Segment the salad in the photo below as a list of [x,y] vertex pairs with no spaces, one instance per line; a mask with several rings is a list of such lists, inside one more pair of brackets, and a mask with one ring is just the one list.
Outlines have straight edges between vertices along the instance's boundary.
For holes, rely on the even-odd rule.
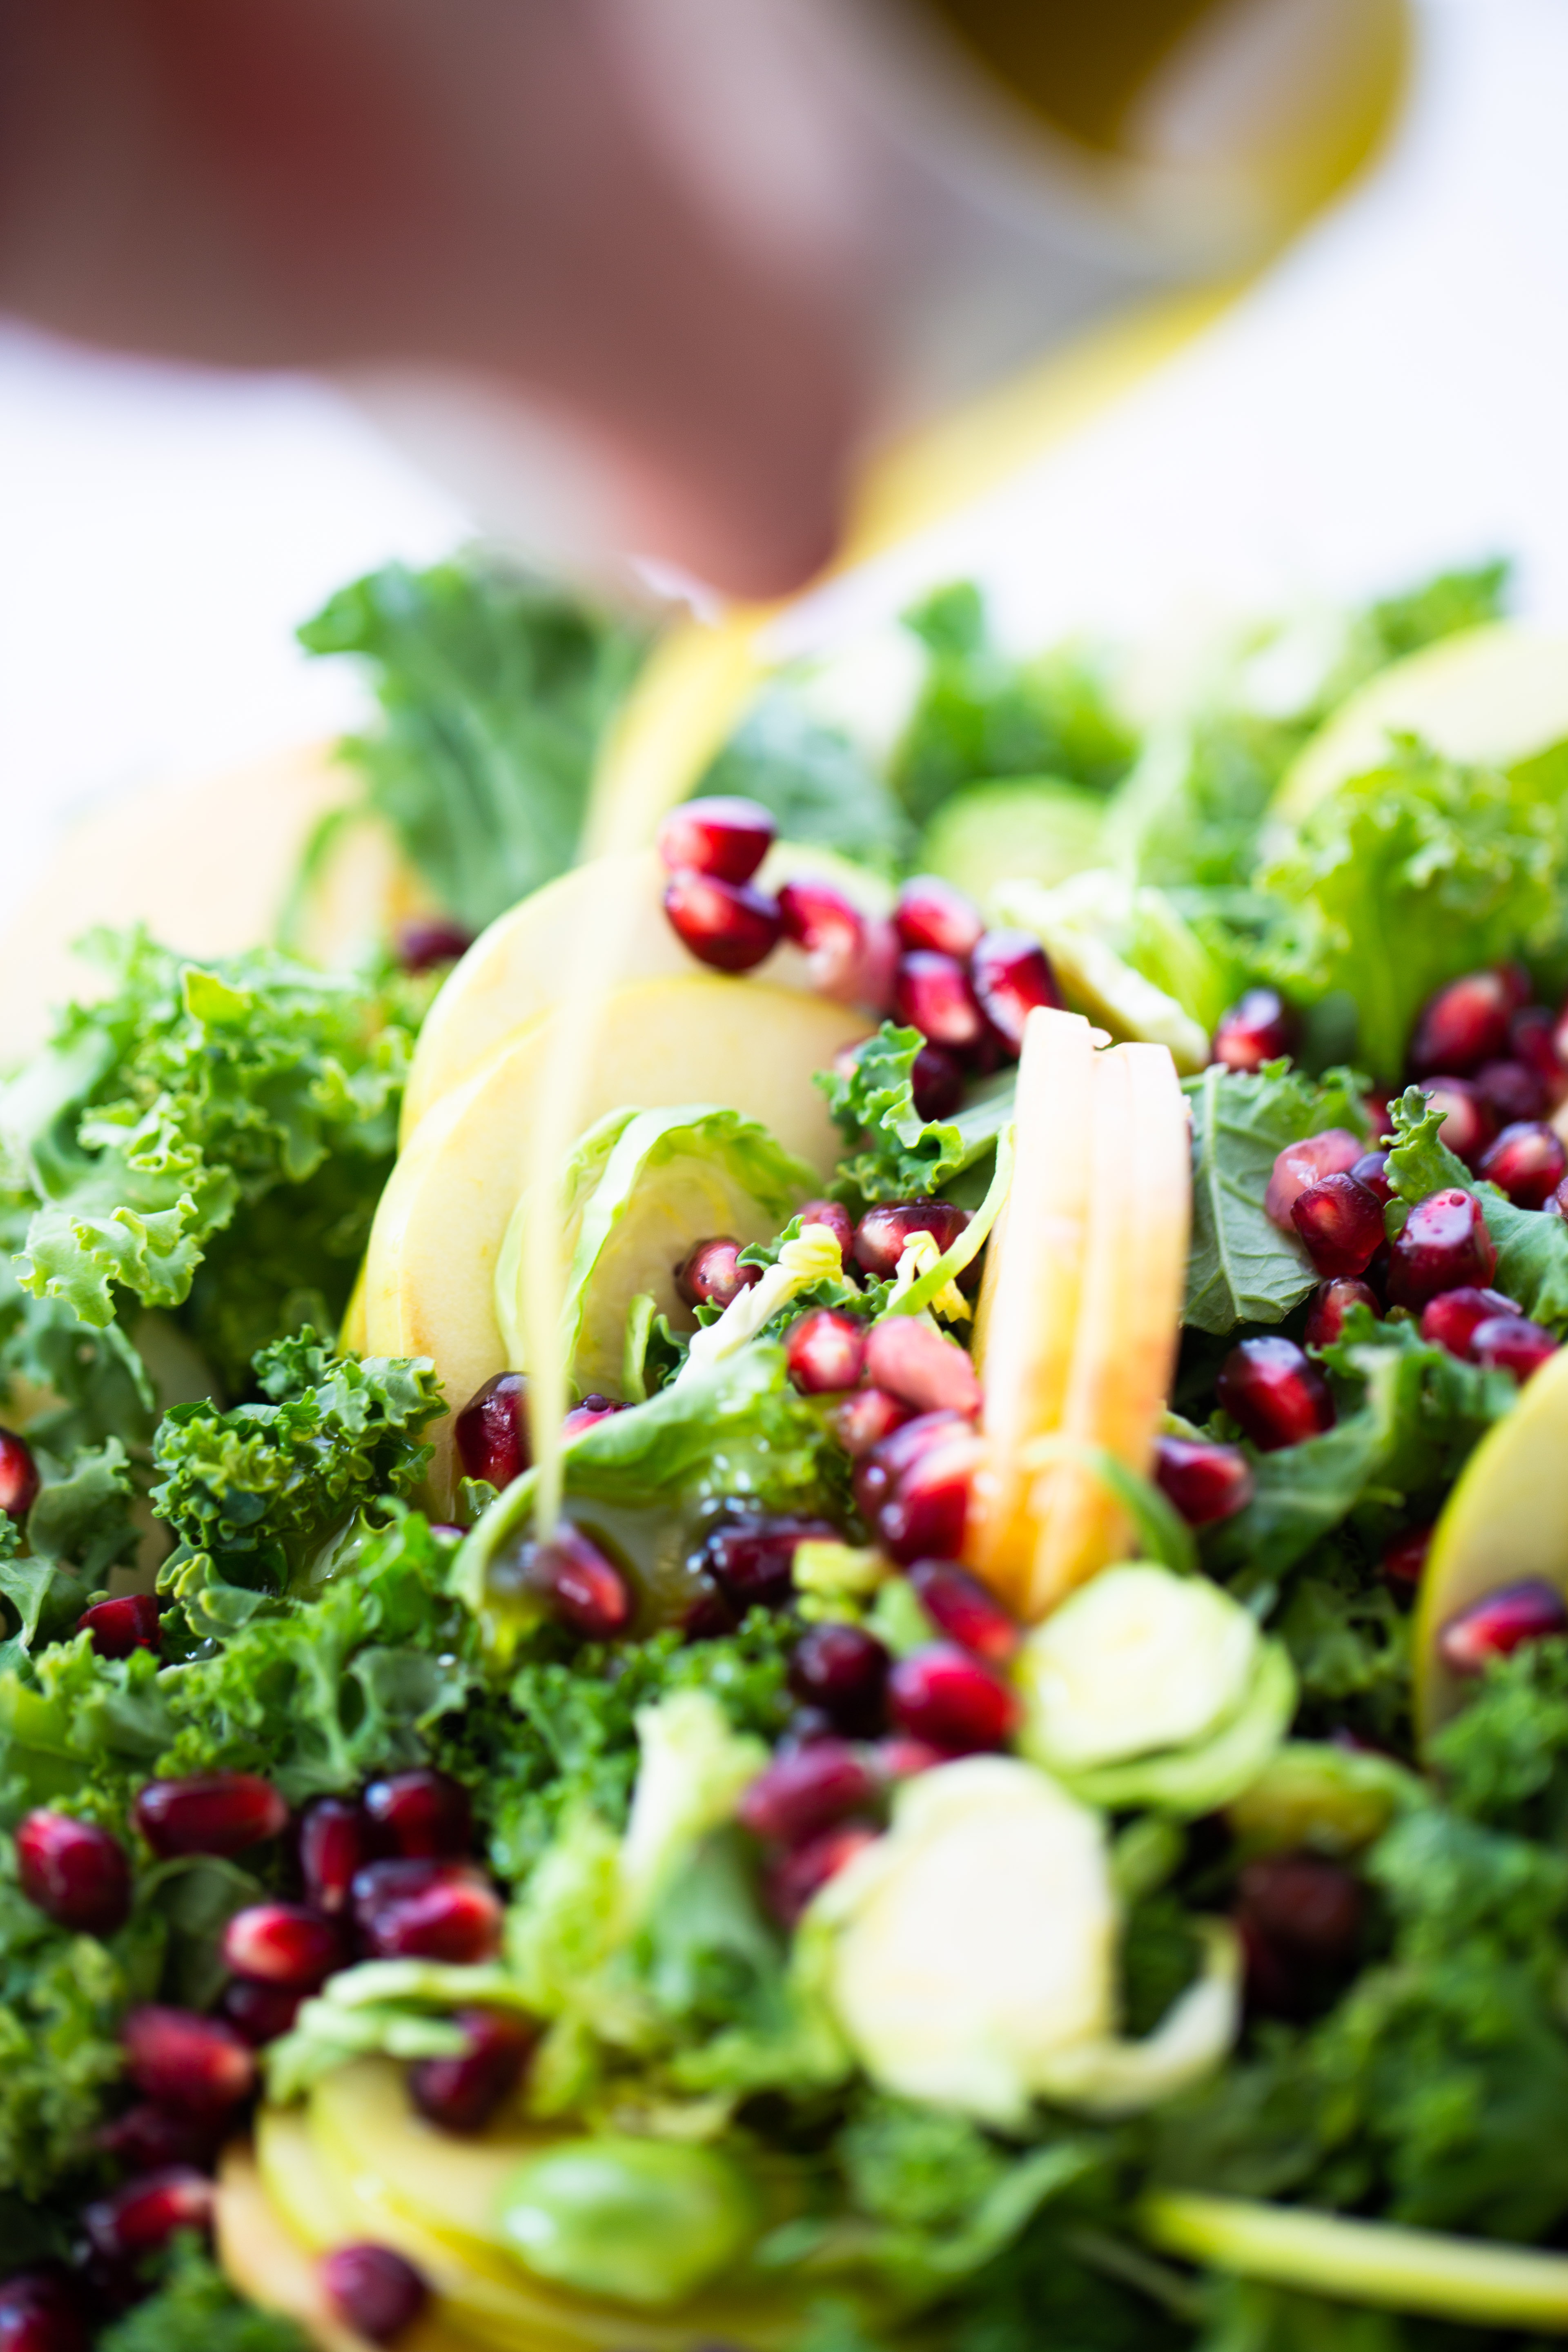
[[1015,660],[964,584],[909,616],[913,679],[891,737],[855,729],[840,677],[782,675],[648,845],[570,866],[598,741],[647,649],[635,632],[479,562],[357,583],[310,634],[378,663],[385,724],[358,748],[369,815],[396,836],[437,911],[395,952],[342,970],[272,947],[208,968],[135,934],[99,940],[103,985],[2,1088],[0,1391],[0,2344],[15,2352],[1481,2352],[1568,2333],[1568,667],[1557,643],[1500,618],[1501,566],[1247,637],[1173,709],[1141,713],[1111,658],[1078,646]]

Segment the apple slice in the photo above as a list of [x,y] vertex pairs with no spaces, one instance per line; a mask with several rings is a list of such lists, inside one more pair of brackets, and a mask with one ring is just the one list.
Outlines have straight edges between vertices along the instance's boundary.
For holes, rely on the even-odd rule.
[[1443,1628],[1456,1614],[1500,1587],[1538,1578],[1568,1592],[1568,1350],[1563,1350],[1534,1373],[1515,1404],[1479,1444],[1447,1499],[1436,1528],[1422,1580],[1413,1630],[1413,1704],[1417,1736],[1424,1743],[1461,1706],[1468,1685],[1444,1664],[1438,1644]]
[[[508,1361],[494,1302],[497,1260],[525,1178],[529,1133],[537,1118],[551,1061],[551,1016],[515,1034],[435,1106],[394,1171],[377,1212],[366,1263],[363,1338],[370,1353],[431,1357],[453,1412]],[[584,1129],[617,1107],[660,1108],[696,1102],[720,1102],[762,1122],[786,1150],[825,1173],[840,1148],[812,1073],[828,1066],[840,1045],[865,1034],[865,1024],[838,1005],[790,991],[696,974],[632,983],[612,992],[593,1049],[579,1113]],[[433,1433],[439,1449],[431,1484],[443,1496],[450,1475],[450,1415]]]

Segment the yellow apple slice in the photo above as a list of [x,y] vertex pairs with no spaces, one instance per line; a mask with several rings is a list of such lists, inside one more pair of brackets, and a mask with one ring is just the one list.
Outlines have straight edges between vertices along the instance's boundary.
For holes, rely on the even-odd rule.
[[1513,1408],[1488,1433],[1468,1462],[1437,1522],[1423,1577],[1413,1629],[1413,1701],[1417,1736],[1425,1742],[1461,1706],[1468,1685],[1445,1666],[1438,1646],[1442,1629],[1455,1615],[1500,1587],[1534,1579],[1552,1584],[1568,1595],[1568,1349],[1550,1359],[1531,1379]]
[[[495,1307],[496,1262],[526,1177],[528,1140],[550,1068],[551,1015],[516,1034],[435,1106],[395,1167],[377,1212],[365,1266],[363,1335],[370,1353],[432,1357],[453,1411],[508,1362]],[[576,1108],[583,1129],[617,1107],[661,1108],[693,1102],[721,1102],[765,1125],[785,1150],[826,1173],[840,1148],[812,1073],[830,1066],[838,1046],[865,1034],[865,1023],[837,1005],[807,995],[708,975],[690,975],[637,982],[611,992]],[[432,1482],[440,1495],[449,1475],[449,1418],[434,1433],[440,1449]]]
[[1097,1062],[1090,1026],[1080,1015],[1042,1009],[1028,1015],[1016,1087],[1015,1167],[1010,1193],[990,1242],[976,1318],[975,1352],[984,1388],[982,1432],[987,1442],[985,1465],[977,1477],[965,1556],[999,1593],[1021,1607],[1032,1576],[1036,1531],[1026,1506],[1029,1479],[1021,1459],[1030,1439],[1059,1426],[1070,1368],[1090,1202],[1089,1142]]

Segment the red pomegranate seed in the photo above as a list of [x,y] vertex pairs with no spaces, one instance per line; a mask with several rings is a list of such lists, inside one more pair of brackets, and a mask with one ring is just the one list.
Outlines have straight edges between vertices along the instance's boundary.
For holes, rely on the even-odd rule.
[[1382,1205],[1386,1205],[1395,1195],[1387,1175],[1389,1150],[1384,1147],[1365,1153],[1352,1166],[1348,1173],[1373,1192]]
[[950,1760],[942,1752],[927,1742],[902,1735],[892,1735],[878,1742],[871,1759],[883,1784],[889,1788]]
[[1467,1191],[1453,1187],[1436,1192],[1415,1205],[1405,1225],[1391,1244],[1387,1293],[1391,1302],[1416,1311],[1440,1292],[1468,1286],[1486,1286],[1495,1270],[1498,1251],[1488,1232],[1479,1201]]
[[698,961],[729,972],[745,972],[765,960],[782,937],[782,920],[776,904],[749,886],[683,870],[673,877],[664,894],[665,911],[679,938]]
[[772,1608],[784,1604],[793,1591],[793,1563],[795,1548],[804,1540],[841,1541],[839,1531],[826,1520],[781,1515],[773,1517],[743,1516],[721,1521],[710,1531],[691,1563],[697,1571],[710,1575],[742,1612],[754,1606]]
[[357,1870],[371,1858],[373,1842],[370,1826],[358,1804],[353,1801],[328,1796],[311,1804],[301,1818],[299,1841],[300,1863],[307,1894],[314,1908],[333,1916],[346,1908],[352,1882]]
[[1291,1220],[1319,1274],[1326,1278],[1361,1275],[1385,1238],[1382,1204],[1374,1193],[1348,1172],[1327,1176],[1303,1189],[1292,1205]]
[[288,1808],[281,1795],[264,1779],[243,1772],[149,1781],[139,1792],[132,1811],[137,1828],[160,1858],[198,1854],[229,1857],[279,1835],[288,1824]]
[[846,1741],[829,1737],[776,1756],[744,1792],[736,1815],[742,1826],[761,1840],[794,1846],[805,1843],[826,1829],[867,1808],[879,1795],[879,1783],[868,1766]]
[[921,876],[908,880],[900,890],[893,919],[905,950],[930,950],[963,963],[980,942],[985,926],[977,908],[967,897],[940,877]]
[[1471,1359],[1479,1365],[1502,1369],[1511,1372],[1521,1385],[1557,1350],[1558,1343],[1550,1332],[1530,1319],[1507,1316],[1489,1318],[1473,1329],[1470,1349]]
[[1363,1143],[1347,1130],[1335,1129],[1287,1146],[1277,1155],[1263,1202],[1267,1215],[1282,1232],[1295,1233],[1292,1213],[1296,1201],[1304,1191],[1331,1174],[1348,1172],[1363,1154]]
[[1039,1008],[1059,1008],[1064,1003],[1049,961],[1037,939],[1021,930],[987,931],[972,954],[970,971],[974,995],[996,1035],[1014,1056],[1021,1053],[1027,1014]]
[[1556,1024],[1552,1014],[1542,1006],[1530,1005],[1514,1013],[1510,1025],[1510,1046],[1512,1056],[1535,1076],[1542,1087],[1547,1108],[1556,1108],[1568,1086],[1568,1073],[1557,1051],[1554,1036]]
[[42,1480],[32,1453],[25,1439],[7,1429],[0,1428],[0,1512],[19,1522],[26,1517],[38,1493]]
[[1382,1569],[1385,1579],[1396,1591],[1410,1591],[1419,1585],[1435,1531],[1431,1526],[1407,1528],[1388,1539],[1382,1552]]
[[759,803],[739,796],[713,795],[691,799],[668,814],[658,830],[658,850],[662,862],[671,873],[685,870],[739,884],[750,881],[776,837],[773,818]]
[[219,2005],[222,2017],[254,2048],[264,2047],[293,2029],[303,1994],[247,1979],[236,1979],[226,1988]]
[[[99,2150],[132,2176],[178,2165],[205,2169],[213,2158],[216,2137],[214,2126],[173,2112],[151,2102],[139,2102],[100,2127],[94,2137]],[[6,2339],[0,2331],[0,2352]]]
[[132,1878],[127,1856],[118,1839],[100,1826],[50,1811],[38,1809],[25,1817],[15,1834],[19,1886],[26,1898],[56,1924],[72,1932],[108,1937],[124,1925],[132,1907]]
[[978,1412],[983,1400],[980,1383],[968,1351],[925,1322],[909,1316],[888,1316],[872,1326],[866,1342],[866,1369],[870,1383],[921,1413],[949,1410],[969,1417]]
[[520,1372],[505,1371],[486,1381],[457,1416],[455,1426],[457,1450],[466,1475],[502,1490],[531,1465],[526,1378]]
[[468,2135],[482,2130],[515,2094],[538,2038],[537,2028],[518,2014],[479,2008],[459,2009],[452,2021],[467,2034],[468,2047],[461,2056],[420,2060],[410,2068],[406,2084],[415,2105],[428,2121],[449,2133]]
[[1296,1020],[1279,994],[1272,989],[1259,987],[1249,991],[1220,1018],[1212,1045],[1212,1060],[1237,1073],[1250,1073],[1293,1051],[1298,1032]]
[[339,1931],[332,1920],[304,1906],[282,1902],[266,1902],[248,1906],[233,1915],[225,1927],[221,1944],[222,1959],[234,1975],[299,1993],[313,1991],[346,1958]]
[[825,1621],[806,1628],[791,1655],[788,1673],[790,1691],[813,1713],[820,1713],[830,1728],[868,1737],[879,1727],[884,1713],[886,1683],[891,1662],[886,1646],[865,1627],[847,1622]]
[[582,1529],[563,1518],[553,1537],[543,1542],[527,1539],[499,1568],[497,1582],[543,1600],[557,1621],[586,1641],[609,1642],[626,1631],[634,1614],[634,1594],[625,1575]]
[[963,966],[952,958],[927,950],[916,950],[902,957],[895,971],[893,998],[896,1019],[917,1029],[931,1042],[961,1052],[978,1044],[984,1031],[984,1018]]
[[1417,1021],[1409,1053],[1410,1066],[1418,1077],[1442,1070],[1467,1076],[1485,1062],[1501,1057],[1506,1049],[1510,1017],[1515,1008],[1513,982],[1500,972],[1488,971],[1470,974],[1449,984],[1427,1002]]
[[1423,1082],[1427,1103],[1443,1113],[1438,1139],[1468,1166],[1474,1166],[1497,1133],[1497,1122],[1491,1111],[1469,1080],[1444,1076]]
[[154,1595],[139,1593],[110,1598],[88,1608],[78,1620],[77,1631],[89,1633],[96,1654],[108,1658],[123,1658],[140,1647],[159,1648],[159,1608]]
[[923,1559],[910,1564],[908,1580],[939,1633],[960,1647],[999,1667],[1006,1665],[1016,1653],[1022,1632],[1016,1620],[980,1580],[952,1560]]
[[900,1479],[877,1516],[877,1531],[882,1545],[895,1560],[906,1564],[919,1557],[956,1558],[962,1549],[973,1479],[984,1457],[983,1443],[965,1428],[962,1433],[923,1451]]
[[1505,988],[1511,1006],[1517,1010],[1527,1007],[1533,994],[1533,982],[1526,966],[1519,960],[1510,960],[1496,966],[1496,975]]
[[909,1408],[878,1389],[862,1389],[847,1397],[834,1411],[830,1418],[835,1433],[850,1457],[858,1462],[891,1433],[912,1418]]
[[1221,1521],[1237,1514],[1251,1500],[1255,1483],[1251,1466],[1238,1447],[1163,1434],[1156,1442],[1154,1474],[1159,1486],[1189,1526],[1202,1526]]
[[777,895],[784,936],[809,956],[813,985],[822,993],[838,999],[854,992],[861,970],[866,944],[866,925],[859,912],[844,894],[828,883],[805,877],[785,884]]
[[1521,1645],[1568,1633],[1568,1606],[1556,1588],[1542,1580],[1531,1579],[1497,1588],[1448,1621],[1439,1637],[1440,1654],[1451,1672],[1465,1675],[1480,1673],[1490,1659],[1507,1656]]
[[940,1254],[945,1254],[970,1222],[972,1213],[941,1201],[879,1204],[867,1211],[855,1229],[853,1246],[855,1260],[865,1273],[879,1280],[893,1276],[910,1237],[917,1233],[931,1233]]
[[58,2271],[35,2270],[13,2274],[0,2288],[0,2352],[88,2352],[89,2335],[79,2295],[72,2282]]
[[1304,1344],[1310,1349],[1321,1349],[1335,1343],[1342,1336],[1346,1317],[1352,1305],[1364,1306],[1376,1318],[1381,1319],[1381,1309],[1377,1296],[1367,1282],[1353,1277],[1342,1276],[1321,1283],[1311,1297],[1303,1335]]
[[1240,1911],[1271,1941],[1320,1962],[1341,1962],[1352,1957],[1360,1936],[1363,1905],[1363,1892],[1357,1880],[1340,1864],[1310,1853],[1289,1853],[1260,1858],[1243,1866],[1238,1887]]
[[156,2104],[198,2118],[220,2118],[247,2097],[255,2085],[256,2067],[252,2050],[232,2028],[220,2020],[177,2008],[148,2004],[129,2011],[121,2030],[128,2075],[138,2090]]
[[676,1273],[676,1286],[683,1301],[692,1308],[705,1304],[723,1310],[742,1293],[761,1280],[763,1269],[757,1265],[742,1265],[738,1262],[744,1244],[731,1236],[714,1236],[697,1242]]
[[449,1857],[467,1853],[472,1842],[472,1810],[468,1790],[447,1774],[428,1768],[417,1768],[372,1780],[364,1790],[361,1802],[381,1853],[409,1858]]
[[355,1920],[368,1953],[376,1958],[418,1958],[472,1965],[494,1958],[500,1945],[503,1912],[498,1896],[486,1876],[472,1864],[423,1860],[402,1860],[370,1864],[355,1876],[353,1896]]
[[429,2287],[420,2272],[402,2255],[387,2246],[366,2242],[336,2248],[321,2258],[319,2275],[325,2299],[345,2325],[374,2344],[391,2345],[423,2313],[429,2300]]
[[825,1226],[832,1233],[839,1249],[841,1260],[848,1264],[853,1245],[854,1225],[847,1209],[839,1202],[815,1198],[802,1204],[796,1214],[803,1228],[813,1224]]
[[1499,1125],[1541,1119],[1551,1106],[1550,1089],[1536,1071],[1517,1059],[1484,1064],[1473,1081],[1476,1092]]
[[837,1310],[824,1308],[810,1311],[790,1327],[784,1352],[789,1375],[796,1388],[806,1394],[829,1393],[851,1389],[860,1376],[866,1355],[866,1328],[857,1318]]
[[1363,1097],[1363,1107],[1366,1115],[1371,1133],[1380,1145],[1386,1139],[1392,1140],[1392,1123],[1389,1096],[1374,1092]]
[[628,1409],[625,1403],[613,1401],[597,1391],[590,1393],[566,1413],[562,1423],[563,1438],[570,1439]]
[[1468,1360],[1473,1333],[1479,1325],[1492,1317],[1519,1315],[1519,1304],[1495,1290],[1470,1286],[1442,1292],[1428,1302],[1420,1317],[1420,1336],[1429,1343],[1442,1346],[1456,1356]]
[[400,927],[396,935],[396,958],[404,971],[418,974],[459,959],[472,944],[474,934],[456,923],[437,919],[410,920]]
[[108,2197],[85,2207],[81,2219],[89,2244],[102,2260],[116,2264],[133,2263],[142,2257],[162,2251],[176,2234],[184,2231],[209,2237],[213,2222],[215,2190],[212,2180],[190,2167],[173,2166],[138,2179]]
[[863,1517],[871,1521],[905,1474],[923,1454],[946,1438],[963,1433],[966,1425],[962,1416],[949,1412],[940,1412],[910,1419],[907,1415],[900,1426],[874,1445],[861,1462],[854,1475],[854,1496]]
[[980,1660],[949,1643],[938,1642],[912,1653],[896,1663],[889,1678],[889,1709],[896,1728],[954,1757],[1004,1747],[1016,1727],[1020,1708],[1013,1687]]
[[945,1046],[928,1043],[921,1047],[910,1072],[914,1108],[922,1120],[945,1120],[960,1108],[964,1085],[963,1066],[956,1055]]
[[1478,1176],[1497,1185],[1519,1207],[1541,1210],[1568,1173],[1568,1151],[1550,1125],[1523,1121],[1506,1127],[1480,1157],[1477,1170]]
[[874,1841],[877,1832],[868,1824],[849,1822],[827,1830],[816,1839],[785,1853],[768,1873],[765,1889],[769,1908],[783,1926],[793,1929],[814,1896]]
[[1293,1341],[1271,1337],[1243,1341],[1226,1356],[1216,1384],[1217,1400],[1260,1451],[1272,1452],[1301,1443],[1329,1429],[1336,1419],[1331,1395],[1322,1373]]

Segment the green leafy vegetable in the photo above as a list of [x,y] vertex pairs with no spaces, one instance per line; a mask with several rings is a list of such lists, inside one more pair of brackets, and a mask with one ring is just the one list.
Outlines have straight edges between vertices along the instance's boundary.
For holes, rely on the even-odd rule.
[[93,1937],[69,1936],[52,1927],[12,1885],[0,1886],[0,2185],[36,2198],[89,2160],[104,2089],[121,2076],[123,2062],[117,2035],[131,1988],[121,1957]]
[[1472,1192],[1481,1203],[1488,1230],[1499,1251],[1493,1286],[1518,1303],[1524,1314],[1560,1333],[1568,1328],[1568,1223],[1556,1214],[1520,1208],[1489,1182],[1477,1182],[1471,1172],[1440,1140],[1443,1112],[1413,1086],[1391,1108],[1392,1125],[1398,1139],[1389,1156],[1388,1179],[1399,1200],[1412,1204],[1437,1190],[1456,1187]]
[[1193,1119],[1193,1225],[1184,1320],[1202,1331],[1223,1335],[1242,1321],[1278,1323],[1315,1285],[1317,1275],[1297,1238],[1283,1234],[1264,1213],[1264,1200],[1275,1160],[1287,1145],[1337,1126],[1364,1132],[1366,1117],[1342,1076],[1320,1087],[1280,1061],[1247,1076],[1213,1066],[1185,1086]]
[[796,695],[786,688],[762,695],[696,787],[701,794],[736,794],[757,801],[773,814],[781,835],[791,841],[817,844],[882,871],[893,870],[905,860],[911,846],[911,829],[899,801],[849,739],[814,718]]
[[477,552],[419,572],[391,564],[341,591],[298,634],[311,654],[356,656],[370,665],[384,718],[384,732],[348,739],[343,754],[364,773],[372,803],[395,828],[408,856],[451,915],[475,931],[572,862],[577,845],[599,742],[642,657],[641,631],[497,559]]
[[840,1170],[840,1184],[869,1202],[932,1195],[966,1164],[965,1137],[956,1121],[925,1121],[914,1107],[911,1072],[925,1041],[921,1032],[885,1021],[876,1035],[861,1045],[847,1074],[835,1070],[816,1074],[831,1114],[851,1149]]
[[277,2314],[262,2312],[237,2296],[206,2252],[193,2242],[177,2245],[164,2280],[154,2294],[113,2323],[100,2339],[100,2352],[309,2352],[309,2339],[292,2321]]

